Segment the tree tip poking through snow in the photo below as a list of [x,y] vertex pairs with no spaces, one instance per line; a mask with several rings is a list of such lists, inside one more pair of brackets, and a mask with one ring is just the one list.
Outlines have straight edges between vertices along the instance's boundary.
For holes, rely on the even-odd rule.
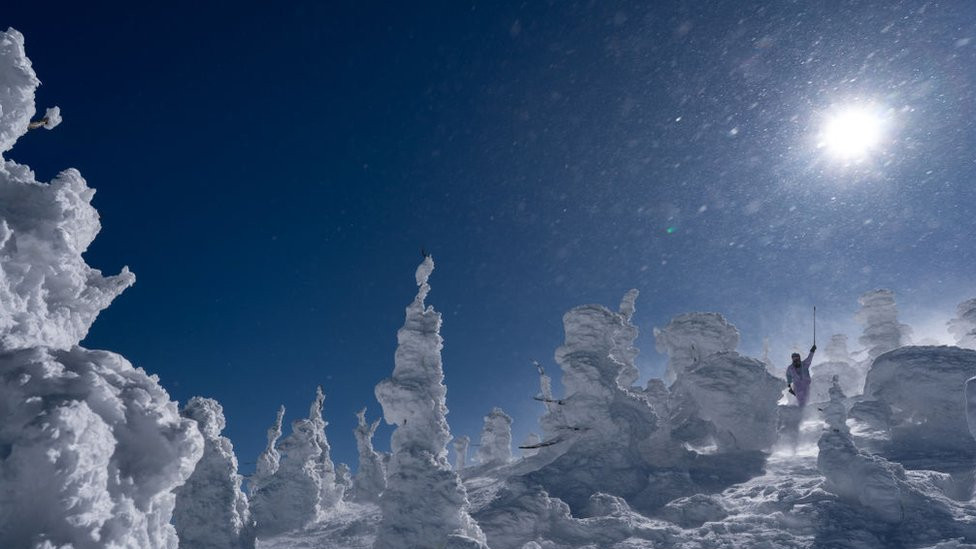
[[[154,378],[116,354],[77,347],[99,312],[135,279],[125,268],[119,276],[105,278],[81,258],[99,230],[98,214],[90,204],[93,193],[76,170],[64,170],[50,184],[38,183],[28,167],[0,158],[0,404],[0,547],[50,547],[82,549],[101,547],[177,548],[177,533],[170,523],[175,503],[174,490],[190,476],[203,452],[204,441],[192,420],[180,417],[177,406]],[[22,35],[13,29],[0,34],[0,154],[8,151],[27,130],[35,109],[33,101],[38,81],[24,52]]]

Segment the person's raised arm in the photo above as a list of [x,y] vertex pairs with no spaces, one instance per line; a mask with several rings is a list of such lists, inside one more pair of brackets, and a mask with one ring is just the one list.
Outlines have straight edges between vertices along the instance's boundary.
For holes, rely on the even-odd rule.
[[816,345],[813,345],[810,350],[809,354],[805,360],[804,358],[803,365],[804,366],[808,367],[811,365],[813,357],[815,353],[817,348]]

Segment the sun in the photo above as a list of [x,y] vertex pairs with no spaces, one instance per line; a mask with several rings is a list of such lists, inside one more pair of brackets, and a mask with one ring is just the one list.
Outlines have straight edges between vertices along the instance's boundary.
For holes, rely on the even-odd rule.
[[837,159],[848,161],[857,161],[865,158],[880,145],[884,136],[886,121],[877,108],[866,106],[849,106],[837,109],[827,115],[819,138],[818,147],[825,149],[828,154]]

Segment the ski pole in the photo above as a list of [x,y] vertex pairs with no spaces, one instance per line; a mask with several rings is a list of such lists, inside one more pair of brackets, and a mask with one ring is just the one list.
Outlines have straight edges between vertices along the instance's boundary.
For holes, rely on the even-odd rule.
[[813,345],[816,346],[816,306],[814,306],[813,309]]

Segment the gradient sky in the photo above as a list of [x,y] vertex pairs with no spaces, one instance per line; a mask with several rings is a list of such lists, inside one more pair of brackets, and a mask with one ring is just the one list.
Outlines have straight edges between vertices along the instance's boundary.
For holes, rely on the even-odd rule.
[[[561,315],[576,304],[601,303],[615,307],[626,289],[638,287],[639,362],[645,377],[661,374],[665,358],[654,351],[652,330],[680,312],[707,310],[724,313],[743,333],[742,351],[758,355],[764,337],[771,337],[775,359],[810,343],[809,307],[817,304],[823,336],[841,329],[856,338],[856,296],[877,286],[895,289],[904,318],[922,336],[945,337],[942,324],[960,300],[975,296],[976,261],[976,2],[475,2],[230,2],[110,4],[18,2],[4,7],[0,23],[25,33],[28,54],[42,82],[37,106],[60,105],[66,121],[53,132],[31,132],[8,154],[46,180],[62,169],[76,166],[93,186],[104,229],[85,257],[110,274],[129,264],[138,282],[100,316],[84,345],[117,351],[150,372],[180,401],[200,394],[220,400],[244,471],[250,471],[279,403],[288,406],[288,420],[305,414],[316,384],[324,385],[333,457],[355,467],[354,412],[367,405],[370,419],[381,413],[372,387],[392,371],[397,329],[415,292],[413,273],[424,246],[438,262],[428,302],[444,313],[444,359],[452,432],[477,437],[483,415],[498,404],[515,417],[516,442],[532,429],[540,412],[533,358],[558,371],[551,357],[562,339]],[[874,105],[888,121],[880,146],[858,162],[840,162],[815,145],[829,112],[848,104]],[[388,448],[388,428],[375,443]]]

